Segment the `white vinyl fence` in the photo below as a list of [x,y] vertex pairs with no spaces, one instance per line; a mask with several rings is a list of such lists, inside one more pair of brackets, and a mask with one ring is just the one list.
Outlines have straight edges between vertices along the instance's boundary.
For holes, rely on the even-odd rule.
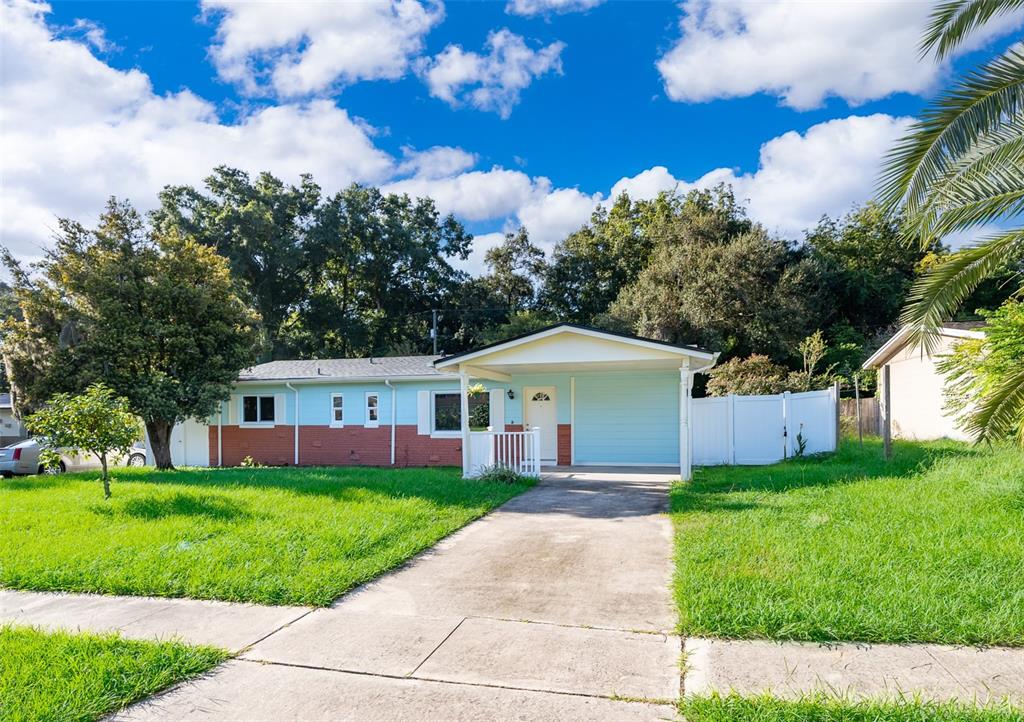
[[739,464],[744,465],[769,464],[794,456],[800,434],[806,442],[804,454],[810,454],[834,451],[838,445],[837,403],[835,388],[818,391],[760,396],[727,396],[692,400],[693,465]]

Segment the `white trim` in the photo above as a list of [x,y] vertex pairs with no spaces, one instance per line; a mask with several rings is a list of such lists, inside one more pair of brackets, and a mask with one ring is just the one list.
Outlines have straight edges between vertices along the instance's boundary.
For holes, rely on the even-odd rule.
[[[332,428],[344,428],[345,424],[345,403],[344,392],[333,392],[330,394],[329,409],[329,426]],[[334,403],[335,398],[340,398],[342,401],[342,405],[341,409],[342,413],[342,421],[336,421]]]
[[429,426],[431,438],[460,438],[462,434],[461,430],[448,430],[438,431],[436,428],[436,420],[435,416],[436,408],[436,395],[440,394],[451,395],[460,395],[459,389],[431,389],[429,392]]
[[435,368],[458,367],[473,359],[488,355],[563,333],[574,334],[656,350],[688,357],[693,357],[713,362],[717,359],[717,354],[678,347],[673,345],[622,336],[596,330],[560,325],[549,329],[473,352],[435,361]]
[[[877,368],[883,365],[889,358],[897,353],[907,342],[912,330],[910,326],[904,326],[863,363],[862,368],[866,369]],[[981,330],[960,329],[943,326],[938,328],[938,335],[956,338],[982,339],[986,336]]]
[[390,432],[390,464],[394,467],[396,459],[395,451],[396,431],[396,421],[397,409],[396,390],[393,384],[387,378],[383,383],[390,389],[391,395],[391,409]]
[[[575,465],[576,461],[576,445],[575,441],[576,425],[575,417],[576,389],[575,376],[570,376],[570,461],[571,465]],[[556,441],[557,439],[557,429],[556,431]]]
[[672,462],[668,463],[638,462],[578,462],[571,465],[573,466],[596,467],[640,467],[663,468],[671,468],[678,469],[679,464]]
[[380,383],[386,378],[394,382],[452,381],[457,377],[451,372],[424,375],[413,375],[401,377],[367,376],[323,376],[314,378],[302,377],[285,377],[262,379],[239,379],[234,382],[234,386],[265,385],[273,385],[287,382],[304,385],[351,383]]
[[[380,424],[380,394],[376,391],[365,392],[364,397],[364,428],[379,428]],[[376,399],[375,409],[377,414],[377,418],[373,420],[370,419],[370,404],[369,402],[371,397]]]
[[[238,425],[242,428],[272,428],[278,423],[276,419],[277,413],[276,393],[251,393],[240,395],[238,403]],[[258,399],[257,403],[257,417],[261,417],[261,403],[259,399],[266,398],[274,399],[274,413],[275,419],[267,420],[260,420],[253,422],[246,422],[244,419],[244,400],[248,397],[254,397]]]
[[460,406],[460,426],[463,476],[468,477],[472,471],[470,449],[469,412],[469,375],[463,372],[459,374],[460,380],[460,390],[459,394]]

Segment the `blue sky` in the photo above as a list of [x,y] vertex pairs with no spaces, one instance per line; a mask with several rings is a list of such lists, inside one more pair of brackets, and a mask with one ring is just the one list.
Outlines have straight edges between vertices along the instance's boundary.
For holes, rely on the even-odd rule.
[[794,237],[823,213],[835,214],[870,196],[882,154],[949,75],[985,58],[1019,35],[1020,15],[1005,19],[950,66],[919,60],[914,46],[928,11],[926,2],[747,3],[526,0],[440,3],[382,0],[340,9],[334,3],[237,5],[182,2],[59,2],[48,6],[23,0],[4,0],[1,140],[4,198],[0,226],[3,242],[27,258],[39,254],[58,215],[90,219],[108,194],[124,196],[146,209],[163,183],[198,182],[217,162],[272,171],[291,181],[307,169],[331,192],[352,180],[434,197],[481,237],[470,270],[479,270],[481,252],[505,231],[523,222],[545,249],[585,220],[595,205],[621,189],[642,197],[666,188],[732,182],[758,219],[779,233]]

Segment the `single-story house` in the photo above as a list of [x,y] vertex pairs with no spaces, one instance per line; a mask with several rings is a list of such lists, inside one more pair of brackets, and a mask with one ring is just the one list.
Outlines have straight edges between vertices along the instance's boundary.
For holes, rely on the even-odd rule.
[[879,370],[879,398],[884,398],[882,368],[889,366],[890,381],[891,425],[893,436],[916,440],[947,438],[969,441],[969,436],[958,427],[956,418],[945,409],[944,383],[946,379],[935,366],[940,357],[950,352],[955,344],[964,339],[983,337],[983,322],[950,322],[940,327],[935,347],[930,353],[910,342],[911,332],[909,328],[902,328],[864,363],[863,368]]
[[561,324],[456,355],[273,361],[245,370],[219,412],[203,424],[190,422],[175,429],[176,464],[237,466],[245,459],[272,465],[366,465],[389,466],[457,465],[469,474],[494,463],[513,463],[529,471],[552,465],[627,465],[672,467],[688,479],[692,462],[691,393],[693,374],[713,367],[718,355],[701,349],[571,324]]

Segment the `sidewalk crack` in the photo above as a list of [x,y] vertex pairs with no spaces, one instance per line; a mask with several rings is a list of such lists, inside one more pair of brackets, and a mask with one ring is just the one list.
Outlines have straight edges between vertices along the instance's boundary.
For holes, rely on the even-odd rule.
[[437,650],[447,642],[450,638],[462,625],[467,619],[467,617],[463,617],[449,632],[416,666],[406,677],[413,677],[416,673],[431,657]]

